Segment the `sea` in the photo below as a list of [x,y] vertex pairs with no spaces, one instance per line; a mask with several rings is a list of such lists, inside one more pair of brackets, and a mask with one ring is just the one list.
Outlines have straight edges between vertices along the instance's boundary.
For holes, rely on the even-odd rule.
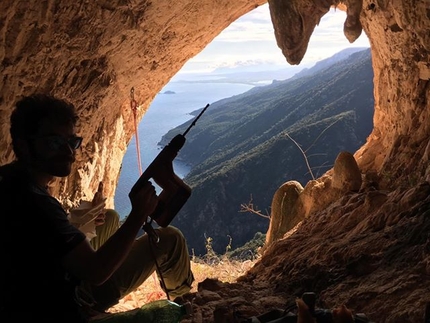
[[[140,176],[140,172],[138,158],[140,155],[141,167],[142,172],[146,169],[161,150],[162,146],[158,145],[163,135],[172,129],[195,117],[190,113],[222,99],[246,92],[255,86],[249,83],[235,83],[211,82],[205,79],[204,82],[174,81],[169,82],[159,93],[154,99],[146,113],[138,125],[138,142],[135,135],[130,142],[123,158],[121,170],[114,198],[115,208],[119,213],[122,220],[130,213],[131,205],[128,196],[129,191]],[[178,177],[183,178],[189,173],[190,167],[186,164],[178,160],[174,160],[173,165],[174,172]],[[139,151],[135,147],[139,145]],[[156,187],[159,193],[160,189]]]

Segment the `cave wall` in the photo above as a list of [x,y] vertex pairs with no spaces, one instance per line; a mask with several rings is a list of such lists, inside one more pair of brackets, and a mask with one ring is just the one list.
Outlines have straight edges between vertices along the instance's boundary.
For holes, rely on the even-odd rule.
[[1,72],[0,95],[0,164],[6,163],[14,159],[9,134],[9,117],[14,103],[22,96],[36,91],[47,92],[69,100],[76,105],[81,119],[77,132],[84,137],[83,145],[78,153],[73,173],[66,179],[58,180],[53,186],[53,192],[68,206],[82,198],[91,198],[100,180],[105,182],[105,193],[109,197],[108,205],[113,206],[113,198],[123,156],[134,132],[134,119],[130,104],[130,89],[134,87],[134,97],[138,103],[137,120],[141,119],[154,97],[191,57],[197,54],[234,20],[267,1],[260,0],[216,1],[207,0],[199,1],[127,1],[123,0],[109,1],[64,1],[44,0],[23,1],[8,0],[0,2],[0,68]]
[[[67,99],[75,104],[81,118],[78,129],[84,140],[71,176],[57,181],[53,191],[67,206],[82,198],[91,198],[100,180],[105,181],[105,190],[111,207],[123,156],[134,132],[133,114],[130,107],[130,89],[135,88],[134,96],[138,103],[137,120],[141,119],[154,97],[187,61],[197,54],[234,20],[267,1],[260,0],[216,1],[207,0],[161,1],[62,1],[47,0],[19,1],[8,0],[0,2],[0,68],[1,72],[0,95],[0,164],[14,160],[9,135],[9,118],[14,102],[22,96],[37,91],[48,92]],[[299,64],[306,50],[309,39],[320,18],[328,11],[331,5],[347,11],[344,34],[351,43],[364,31],[370,39],[374,71],[375,95],[374,129],[366,143],[355,155],[361,170],[365,172],[376,172],[386,185],[399,185],[428,175],[429,148],[430,50],[430,9],[428,0],[347,0],[342,2],[335,0],[270,0],[269,5],[275,32],[274,39],[286,57],[286,63]]]
[[[382,1],[367,1],[349,0],[337,5],[342,9],[346,6],[347,16],[344,26],[345,37],[351,42],[355,41],[360,35],[363,29],[370,41],[372,53],[372,62],[374,71],[375,101],[374,129],[367,142],[355,155],[361,170],[366,173],[376,172],[382,186],[399,185],[415,182],[429,174],[427,167],[430,156],[429,136],[430,62],[429,58],[430,42],[430,1]],[[288,62],[292,64],[299,63],[304,54],[310,37],[321,16],[327,12],[330,1],[296,0],[292,1],[272,0],[269,4],[277,42]]]
[[430,127],[429,119],[430,107],[430,62],[429,58],[430,42],[430,1],[364,1],[361,16],[363,26],[370,38],[374,71],[375,97],[375,104],[374,129],[366,144],[356,155],[361,168],[365,170],[373,169],[377,170],[382,180],[390,184],[400,184],[407,182],[414,184],[428,174]]

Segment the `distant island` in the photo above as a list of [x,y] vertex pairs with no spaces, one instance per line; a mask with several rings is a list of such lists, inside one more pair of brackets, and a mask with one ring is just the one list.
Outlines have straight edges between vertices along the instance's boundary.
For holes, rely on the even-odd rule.
[[164,94],[176,94],[176,92],[168,90],[163,93]]

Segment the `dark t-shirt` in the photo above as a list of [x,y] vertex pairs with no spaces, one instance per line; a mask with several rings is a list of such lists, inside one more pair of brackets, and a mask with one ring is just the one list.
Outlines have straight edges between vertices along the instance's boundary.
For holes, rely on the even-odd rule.
[[24,170],[19,167],[17,163],[13,163],[0,167],[0,254],[2,258],[0,279],[1,283],[0,296],[0,320],[14,318],[18,321],[37,322],[87,322],[80,312],[79,306],[75,300],[75,290],[80,281],[68,274],[61,264],[63,257],[85,239],[85,235],[69,223],[66,213],[58,201],[54,198],[43,188],[39,187],[30,181]]

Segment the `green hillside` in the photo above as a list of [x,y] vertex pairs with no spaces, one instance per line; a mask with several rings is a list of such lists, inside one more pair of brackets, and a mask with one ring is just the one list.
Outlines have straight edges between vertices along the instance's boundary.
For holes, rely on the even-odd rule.
[[[183,231],[190,247],[197,255],[205,253],[205,237],[212,237],[214,251],[223,253],[231,238],[233,248],[240,246],[253,238],[256,232],[267,232],[269,220],[255,214],[239,212],[241,204],[247,204],[252,199],[255,207],[265,213],[270,213],[271,200],[276,189],[283,183],[290,180],[297,180],[304,186],[313,176],[318,177],[331,168],[340,151],[355,152],[365,141],[373,126],[373,72],[371,62],[370,49],[349,55],[345,60],[328,60],[285,81],[275,81],[270,85],[255,88],[245,93],[213,103],[187,135],[187,142],[180,152],[179,157],[192,165],[191,173],[183,180],[193,188],[193,194],[172,223]],[[162,140],[167,143],[174,135],[183,132],[190,125],[191,121],[171,130]],[[308,170],[303,154],[291,138],[306,152],[312,173]]]

